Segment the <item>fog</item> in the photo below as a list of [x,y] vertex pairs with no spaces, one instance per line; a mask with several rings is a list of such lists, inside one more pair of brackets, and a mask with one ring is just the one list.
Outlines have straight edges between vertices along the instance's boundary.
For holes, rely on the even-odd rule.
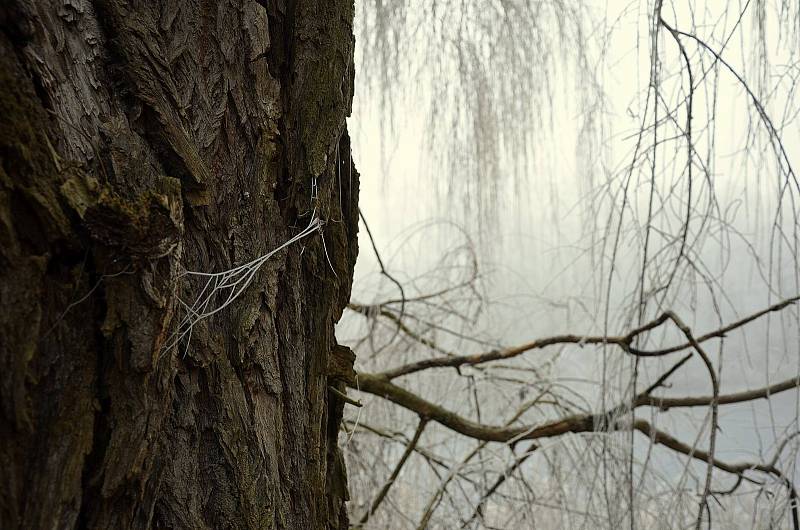
[[[373,48],[357,47],[356,100],[348,123],[361,182],[360,206],[387,271],[403,285],[406,298],[433,292],[468,278],[475,258],[480,276],[475,289],[447,300],[447,308],[409,305],[404,311],[441,327],[425,327],[425,335],[446,351],[466,355],[564,333],[620,335],[670,309],[700,335],[799,294],[796,201],[800,197],[791,168],[800,154],[794,85],[798,47],[783,5],[715,2],[666,4],[661,14],[671,25],[700,34],[711,45],[725,44],[723,59],[753,86],[751,95],[731,71],[686,42],[693,70],[691,147],[686,144],[686,72],[680,50],[664,29],[658,40],[658,98],[654,96],[650,3],[587,3],[551,43],[516,42],[515,46],[544,46],[547,65],[520,72],[494,53],[505,48],[495,42],[474,56],[487,75],[466,86],[443,48],[441,64],[432,59],[427,46],[445,32],[456,2],[444,2],[433,16],[429,4],[406,2],[405,21],[418,32],[393,36],[403,60],[388,59]],[[683,527],[686,519],[668,514],[684,510],[691,522],[706,466],[659,448],[644,437],[627,433],[604,436],[596,444],[565,437],[542,442],[563,465],[563,476],[554,476],[532,458],[532,481],[564,488],[550,515],[537,523],[547,528],[610,525],[627,510],[625,486],[594,498],[615,482],[630,480],[643,492],[636,527]],[[681,354],[638,362],[613,347],[569,345],[528,352],[515,360],[522,371],[505,370],[503,378],[530,379],[533,370],[596,413],[632,395],[634,369],[639,391],[675,363]],[[769,385],[800,373],[797,309],[793,307],[764,317],[706,345],[724,394]],[[770,460],[780,441],[798,430],[799,393],[792,389],[775,397],[720,407],[716,457],[730,462]],[[477,421],[498,425],[520,399],[521,385],[468,368],[461,375],[449,370],[404,379],[398,384]],[[355,347],[357,370],[376,372],[439,354],[402,338],[396,330],[349,311],[337,329],[340,340]],[[401,474],[383,518],[374,518],[374,528],[413,528],[439,481],[421,461],[411,461]],[[360,452],[348,454],[355,512],[362,511],[403,447],[378,447],[350,435],[342,444],[357,444]],[[402,296],[381,270],[363,224],[352,301],[369,304]],[[638,409],[637,414],[690,444],[708,447],[708,408],[674,410]],[[714,504],[719,527],[789,526],[787,515],[761,508],[756,494]],[[377,397],[363,394],[364,408],[346,410],[347,419],[390,426],[411,436],[415,423],[412,417]],[[678,396],[711,395],[710,377],[697,355],[678,371],[660,395]],[[438,425],[424,434],[424,444],[457,462],[473,444]],[[682,342],[676,326],[662,326],[638,346],[653,349]],[[357,4],[357,37],[374,30],[369,19],[374,2]],[[782,468],[793,480],[798,446],[791,441],[780,455]],[[752,98],[756,93],[780,137],[780,151]],[[630,479],[625,454],[650,461]],[[715,487],[731,487],[737,478],[715,470]],[[517,76],[519,88],[541,85],[538,94],[508,91]],[[510,517],[497,527],[522,528],[534,524]],[[515,29],[495,28],[496,40],[516,38]],[[509,462],[510,453],[499,446],[492,450],[497,462]],[[470,41],[484,34],[466,32],[452,42]],[[524,105],[502,101],[510,95],[531,100]],[[373,80],[382,76],[394,87],[388,92]],[[474,112],[450,105],[484,104]],[[451,528],[446,517],[430,527]],[[580,43],[571,24],[582,27]],[[364,462],[380,454],[381,464]],[[466,97],[446,97],[461,90]],[[520,111],[542,109],[534,116]]]

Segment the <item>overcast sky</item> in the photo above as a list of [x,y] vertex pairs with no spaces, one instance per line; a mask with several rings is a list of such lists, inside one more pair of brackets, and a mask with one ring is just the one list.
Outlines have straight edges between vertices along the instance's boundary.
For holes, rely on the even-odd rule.
[[[431,105],[429,92],[409,90],[437,80],[419,51],[419,79],[406,80],[410,89],[390,107],[366,87],[365,73],[357,69],[355,110],[349,122],[361,184],[360,204],[390,271],[408,281],[435,268],[442,255],[464,241],[463,228],[475,244],[486,279],[487,298],[493,301],[474,330],[486,332],[505,345],[563,332],[623,332],[641,266],[641,230],[650,193],[649,173],[636,173],[631,182],[614,276],[609,270],[612,234],[619,217],[609,214],[620,207],[622,183],[635,146],[644,111],[650,74],[650,45],[646,4],[611,2],[593,5],[590,49],[586,51],[604,99],[593,116],[594,129],[587,133],[586,87],[571,60],[555,61],[546,125],[533,116],[519,116],[520,126],[530,128],[531,147],[522,172],[513,172],[507,153],[502,160],[495,215],[477,222],[480,208],[463,186],[443,186],[459,167],[457,159],[435,156],[447,151],[446,139],[432,145],[428,141]],[[791,187],[778,199],[785,179],[777,169],[748,95],[734,76],[723,68],[695,93],[694,121],[697,158],[694,168],[694,201],[699,205],[714,197],[713,220],[704,224],[699,206],[688,231],[708,277],[686,275],[666,304],[701,333],[797,293],[796,222],[791,209],[799,190]],[[760,321],[710,348],[717,364],[722,354],[722,392],[758,387],[793,376],[800,366],[797,311]],[[664,10],[664,18],[679,29],[693,30],[716,46],[737,27],[723,55],[757,89],[760,64],[756,20],[748,14],[736,25],[743,2],[686,2]],[[720,454],[731,460],[770,454],[775,439],[797,429],[798,393],[788,392],[773,400],[725,408],[721,416]],[[797,75],[786,65],[796,57],[797,46],[780,32],[772,11],[765,28],[769,73],[763,86],[770,97],[766,109],[781,132],[789,161],[797,163],[800,153],[799,128],[792,115],[798,105],[791,83],[780,79]],[[675,195],[664,199],[660,230],[653,237],[651,250],[670,246],[670,235],[679,234],[682,208],[686,201],[685,146],[679,141],[664,143],[657,152],[657,193]],[[366,303],[395,296],[392,285],[378,275],[376,263],[362,228],[353,298]],[[660,40],[665,104],[681,99],[678,46],[665,34]],[[561,354],[555,373],[560,377],[591,377],[600,373],[600,359],[574,347]],[[698,362],[685,368],[669,390],[672,395],[711,393],[707,376]],[[691,435],[705,411],[660,416],[661,425],[674,425],[680,434]],[[609,385],[627,386],[630,363],[615,352]],[[675,360],[645,362],[642,379],[649,381]],[[573,384],[600,408],[599,386]],[[362,324],[352,318],[341,325],[341,335],[357,335]],[[497,82],[514,73],[499,68]],[[605,314],[605,294],[610,294],[609,317]],[[494,90],[492,85],[463,90]],[[683,106],[675,120],[685,120]],[[665,127],[661,139],[675,132]],[[501,128],[506,124],[488,123],[486,127]],[[700,56],[688,45],[693,61]],[[706,156],[712,141],[714,156]],[[475,178],[465,173],[455,180]],[[713,112],[713,129],[706,127]],[[465,159],[476,155],[466,149]]]

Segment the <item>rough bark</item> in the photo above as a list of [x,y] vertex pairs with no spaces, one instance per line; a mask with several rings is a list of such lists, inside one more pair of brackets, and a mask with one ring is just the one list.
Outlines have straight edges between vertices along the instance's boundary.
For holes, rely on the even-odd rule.
[[[356,252],[358,175],[352,167],[345,118],[350,112],[353,72],[352,0],[199,1],[11,0],[0,5],[0,453],[0,528],[332,528],[346,528],[346,476],[336,444],[342,403],[328,388],[329,357],[335,348],[334,325],[348,301]],[[326,221],[322,231],[274,255],[260,270],[249,289],[233,305],[196,325],[190,341],[165,349],[181,315],[180,299],[191,300],[203,286],[182,271],[220,272],[273,250],[308,224],[312,208]]]

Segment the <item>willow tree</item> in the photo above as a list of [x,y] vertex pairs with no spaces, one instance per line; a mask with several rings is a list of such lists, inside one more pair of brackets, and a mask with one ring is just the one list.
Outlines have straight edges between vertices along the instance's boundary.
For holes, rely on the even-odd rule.
[[[357,352],[357,390],[366,406],[346,417],[343,437],[351,483],[351,516],[368,528],[742,528],[800,528],[797,477],[799,407],[800,189],[797,177],[800,64],[797,4],[781,0],[588,2],[507,0],[366,0],[358,22],[364,69],[383,74],[360,86],[356,117],[363,128],[374,115],[387,131],[387,158],[405,152],[390,124],[423,115],[415,131],[420,141],[419,188],[444,192],[437,215],[464,226],[467,237],[443,223],[413,223],[415,210],[388,219],[407,230],[383,229],[373,200],[363,210],[375,228],[373,273],[357,277],[349,321],[339,333]],[[370,164],[359,147],[372,138],[354,141],[362,169]],[[406,175],[396,170],[385,179],[390,187]]]
[[68,1],[15,0],[0,6],[0,396],[2,400],[0,456],[0,528],[346,528],[346,478],[336,442],[343,403],[334,372],[346,375],[350,358],[336,344],[333,328],[348,300],[356,253],[358,176],[352,167],[345,119],[350,111],[353,82],[353,0],[190,2]]

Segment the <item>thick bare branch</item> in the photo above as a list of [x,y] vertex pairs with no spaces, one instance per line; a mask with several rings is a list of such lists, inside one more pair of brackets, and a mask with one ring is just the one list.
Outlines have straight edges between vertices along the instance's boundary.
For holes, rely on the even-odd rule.
[[538,427],[524,426],[520,427],[487,425],[474,422],[422,398],[415,394],[394,384],[383,375],[360,373],[358,377],[358,390],[379,396],[416,413],[437,422],[450,429],[463,435],[480,440],[499,442],[509,442],[520,439],[529,439],[560,435],[569,432],[584,432],[592,429],[593,417],[584,415],[571,417],[557,422]]
[[[415,394],[396,385],[383,375],[360,373],[358,377],[358,389],[354,384],[352,388],[379,396],[416,413],[423,415],[463,435],[480,440],[500,442],[556,436],[570,432],[576,433],[593,431],[595,422],[602,420],[605,415],[574,415],[539,426],[502,427],[476,423],[438,405],[424,399]],[[748,391],[719,395],[717,402],[721,405],[750,401],[767,397],[800,386],[800,376],[771,386]],[[714,398],[710,396],[664,398],[641,395],[634,401],[634,407],[647,406],[666,408],[709,406]]]
[[[463,366],[471,366],[516,357],[527,352],[555,345],[571,344],[588,345],[608,344],[617,345],[625,351],[641,357],[654,357],[661,356],[691,348],[692,344],[688,341],[679,345],[664,349],[648,351],[635,349],[630,346],[634,338],[659,326],[669,319],[669,315],[665,314],[624,335],[612,336],[592,336],[568,334],[539,339],[513,347],[469,355],[437,357],[415,362],[382,372],[382,376],[392,379],[432,368],[455,368]],[[696,343],[702,343],[711,339],[723,337],[727,333],[743,326],[769,313],[779,311],[800,300],[800,295],[782,301],[730,324],[696,338]]]

